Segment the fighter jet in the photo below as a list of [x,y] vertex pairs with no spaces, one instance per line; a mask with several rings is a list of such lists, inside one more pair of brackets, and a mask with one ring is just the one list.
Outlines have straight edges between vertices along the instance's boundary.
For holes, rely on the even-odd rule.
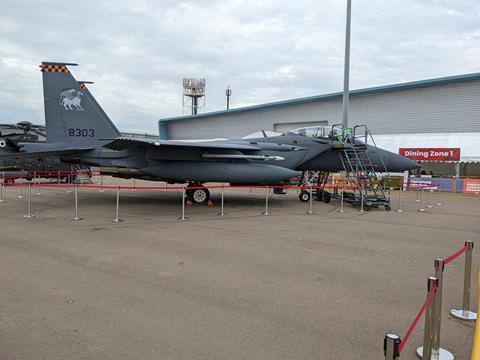
[[40,66],[43,78],[44,103],[47,138],[45,143],[19,143],[21,154],[26,155],[57,155],[63,162],[121,169],[120,176],[163,181],[171,183],[187,183],[196,188],[188,191],[188,196],[193,202],[202,203],[209,200],[209,191],[201,185],[207,182],[220,182],[234,184],[280,184],[308,170],[340,171],[345,169],[346,154],[357,142],[366,150],[373,171],[402,171],[419,167],[416,163],[399,155],[347,138],[343,130],[326,128],[302,129],[278,136],[249,139],[200,141],[152,140],[123,137],[92,95],[84,83],[78,83],[70,72],[71,63],[43,62]]

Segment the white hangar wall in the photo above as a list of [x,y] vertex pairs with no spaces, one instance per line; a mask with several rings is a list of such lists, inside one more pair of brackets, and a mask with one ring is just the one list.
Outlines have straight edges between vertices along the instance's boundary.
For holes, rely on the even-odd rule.
[[[459,132],[480,132],[480,74],[469,74],[446,78],[436,79],[376,88],[355,90],[351,92],[350,107],[350,121],[351,125],[366,124],[374,134],[444,133]],[[299,99],[197,115],[159,120],[160,134],[163,138],[178,139],[238,138],[259,130],[282,131],[310,125],[330,125],[341,122],[342,103],[341,94],[337,93],[314,97]]]

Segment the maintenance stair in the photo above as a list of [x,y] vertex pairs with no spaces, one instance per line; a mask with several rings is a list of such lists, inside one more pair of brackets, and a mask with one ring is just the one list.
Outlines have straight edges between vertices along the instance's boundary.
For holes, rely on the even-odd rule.
[[[358,206],[363,206],[363,210],[368,210],[373,207],[377,208],[382,205],[385,209],[390,212],[390,200],[385,188],[384,183],[379,175],[379,172],[386,173],[388,177],[388,171],[382,158],[380,157],[382,166],[375,167],[369,155],[370,150],[379,154],[371,133],[365,125],[358,125],[353,128],[351,137],[347,140],[349,144],[339,151],[346,177],[352,188],[350,192],[345,192],[344,196],[344,200]],[[356,135],[362,128],[365,131],[360,135]],[[369,147],[368,143],[369,137],[373,144]]]

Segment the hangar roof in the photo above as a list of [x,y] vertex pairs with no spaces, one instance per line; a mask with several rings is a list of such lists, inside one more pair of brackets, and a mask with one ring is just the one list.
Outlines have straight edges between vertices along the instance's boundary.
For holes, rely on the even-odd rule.
[[[270,109],[279,107],[331,100],[335,99],[339,99],[343,96],[343,92],[335,92],[326,94],[279,101],[244,107],[227,110],[216,111],[199,114],[160,119],[158,124],[161,126],[169,122],[173,122],[219,116],[223,115]],[[402,90],[449,84],[480,80],[480,73],[472,73],[470,74],[465,74],[438,78],[388,85],[352,90],[350,90],[350,96],[357,96],[398,91]]]

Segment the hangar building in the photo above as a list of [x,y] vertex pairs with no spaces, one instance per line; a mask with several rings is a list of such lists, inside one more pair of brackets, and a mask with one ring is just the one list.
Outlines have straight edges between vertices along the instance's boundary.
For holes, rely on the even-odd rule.
[[[425,168],[437,174],[480,175],[480,72],[376,87],[350,90],[350,113],[349,117],[351,126],[359,124],[366,124],[374,135],[378,146],[397,153],[403,148],[411,149],[410,153],[418,154],[417,149],[455,149],[455,157],[447,157],[423,158]],[[297,128],[309,126],[324,125],[330,126],[341,122],[342,114],[342,92],[274,102],[233,109],[172,118],[160,119],[159,124],[160,139],[173,139],[239,138],[261,130],[284,132]]]

